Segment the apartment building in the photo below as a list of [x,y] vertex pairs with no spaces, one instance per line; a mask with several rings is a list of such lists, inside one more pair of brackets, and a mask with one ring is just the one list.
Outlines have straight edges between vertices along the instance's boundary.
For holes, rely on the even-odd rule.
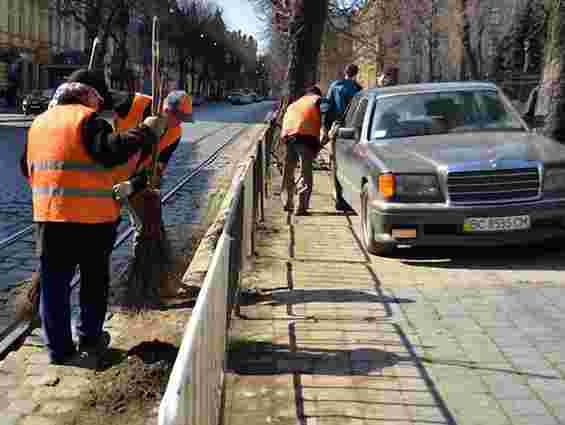
[[353,38],[351,34],[351,19],[347,17],[342,17],[338,18],[332,18],[331,22],[327,24],[327,28],[324,34],[320,51],[319,68],[319,84],[323,93],[327,93],[328,88],[332,81],[343,78],[345,68],[353,59]]
[[48,87],[54,88],[64,81],[65,76],[66,76],[79,67],[83,66],[87,63],[90,46],[87,46],[88,41],[84,27],[71,17],[60,17],[52,3],[48,14],[49,30],[49,65],[47,66],[48,72]]
[[46,87],[47,79],[45,68],[49,60],[48,0],[0,0],[0,10],[4,11],[0,15],[0,91],[15,99],[15,96],[35,88]]
[[400,65],[400,48],[401,38],[400,15],[395,0],[370,0],[365,7],[353,16],[352,27],[353,46],[352,61],[358,64],[360,71],[358,80],[363,87],[369,88],[377,86],[377,78],[382,72],[391,68],[396,70]]

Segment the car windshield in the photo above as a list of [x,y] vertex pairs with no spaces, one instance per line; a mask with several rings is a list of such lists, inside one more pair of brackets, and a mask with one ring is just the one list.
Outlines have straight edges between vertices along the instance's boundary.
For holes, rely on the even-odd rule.
[[506,104],[496,90],[486,90],[472,91],[463,91],[424,93],[419,93],[386,97],[379,99],[374,110],[372,124],[371,139],[394,138],[473,131],[526,131],[518,117]]

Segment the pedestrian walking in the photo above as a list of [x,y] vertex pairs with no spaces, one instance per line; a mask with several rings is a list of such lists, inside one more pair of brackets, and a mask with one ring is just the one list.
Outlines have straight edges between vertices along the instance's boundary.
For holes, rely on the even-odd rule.
[[[333,82],[329,88],[326,97],[322,103],[323,121],[323,133],[327,133],[331,128],[334,123],[342,121],[346,110],[351,100],[363,88],[356,80],[359,70],[358,66],[354,64],[349,64],[346,68],[344,78]],[[322,140],[325,140],[327,134],[322,134]]]
[[329,139],[331,142],[330,162],[332,165],[332,172],[334,176],[334,184],[336,188],[336,199],[335,208],[339,211],[351,211],[351,207],[338,195],[341,193],[341,187],[339,182],[336,177],[335,142],[335,136],[339,125],[343,122],[346,111],[352,99],[363,88],[355,81],[359,71],[358,65],[350,64],[345,68],[345,75],[344,79],[334,81],[330,86],[326,98],[322,104],[323,122],[321,140],[323,145],[327,144]]
[[[110,335],[102,330],[107,308],[110,257],[120,215],[120,205],[114,200],[112,189],[116,181],[115,168],[124,164],[143,148],[157,143],[164,127],[163,119],[149,116],[139,127],[117,134],[108,123],[98,115],[102,107],[111,108],[113,103],[103,75],[95,71],[82,69],[70,75],[67,82],[58,87],[48,110],[34,120],[28,134],[24,171],[32,188],[33,219],[36,226],[36,249],[39,260],[40,290],[40,310],[43,332],[51,364],[74,364],[87,367],[97,367],[100,356],[109,344]],[[70,284],[78,264],[81,273],[80,296],[80,315],[77,327],[78,347],[74,345],[71,328]]]
[[321,148],[320,138],[321,130],[321,112],[320,108],[322,92],[316,85],[306,90],[305,95],[289,105],[284,116],[281,134],[281,138],[286,147],[286,154],[283,175],[283,202],[285,211],[294,211],[294,196],[296,188],[295,175],[296,166],[300,163],[301,185],[298,192],[298,205],[294,215],[309,215],[310,199],[313,187],[313,163]]

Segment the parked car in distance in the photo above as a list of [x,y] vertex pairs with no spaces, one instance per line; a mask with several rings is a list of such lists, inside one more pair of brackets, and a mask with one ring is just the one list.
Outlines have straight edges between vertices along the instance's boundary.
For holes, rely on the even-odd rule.
[[25,115],[37,114],[41,113],[46,110],[51,99],[52,93],[50,97],[46,91],[35,90],[25,96],[22,102],[22,113]]
[[336,165],[335,177],[337,198],[351,206],[359,214],[361,239],[369,252],[386,256],[399,246],[487,246],[539,242],[552,237],[565,236],[565,146],[534,132],[526,123],[495,84],[479,82],[457,82],[403,85],[362,91],[353,98],[335,139]]
[[245,93],[241,91],[235,91],[231,93],[227,96],[226,100],[233,105],[244,105],[252,103],[253,101],[252,97],[248,94]]

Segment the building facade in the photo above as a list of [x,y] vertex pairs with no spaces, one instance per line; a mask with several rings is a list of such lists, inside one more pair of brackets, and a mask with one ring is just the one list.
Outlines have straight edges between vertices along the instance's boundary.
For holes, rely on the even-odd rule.
[[45,68],[49,60],[48,0],[0,0],[0,46],[0,89],[12,103],[17,97],[33,89],[37,89],[46,86],[47,80]]
[[363,87],[369,88],[377,86],[377,78],[382,72],[391,70],[396,74],[400,65],[401,55],[401,34],[400,15],[396,0],[370,0],[365,7],[353,16],[352,24],[353,48],[352,61],[358,64],[360,71],[358,80]]
[[49,64],[47,67],[47,87],[54,88],[63,82],[65,77],[77,68],[86,64],[90,48],[87,44],[87,38],[85,28],[73,19],[73,17],[62,17],[58,15],[52,3],[50,3],[48,16],[49,40]]
[[460,0],[431,0],[430,17],[419,19],[416,25],[407,32],[407,36],[402,38],[401,59],[401,82],[439,81],[467,79],[471,77],[463,43],[463,18],[465,12],[469,20],[469,31],[471,48],[477,67],[479,78],[489,79],[493,73],[497,51],[501,39],[509,31],[515,16],[526,5],[525,0],[485,0],[478,3],[473,3],[464,10],[464,2]]
[[353,61],[353,38],[351,34],[351,19],[344,17],[339,19],[334,19],[328,25],[323,37],[320,53],[319,66],[319,84],[323,93],[327,93],[328,88],[332,81],[343,78],[345,67]]

